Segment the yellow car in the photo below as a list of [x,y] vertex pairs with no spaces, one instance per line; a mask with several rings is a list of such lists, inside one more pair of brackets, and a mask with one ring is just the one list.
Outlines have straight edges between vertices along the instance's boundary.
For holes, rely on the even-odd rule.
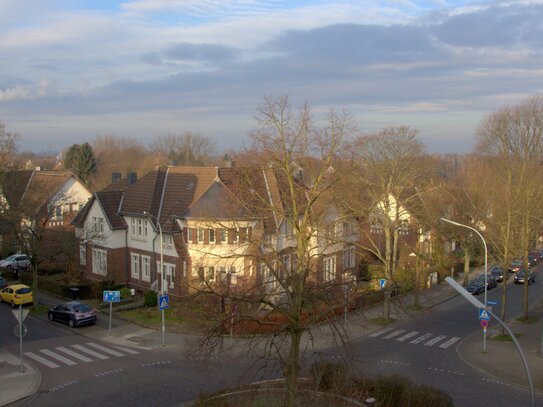
[[33,296],[31,288],[25,285],[21,284],[15,284],[17,285],[12,285],[5,288],[0,292],[0,297],[1,301],[9,303],[14,307],[18,305],[25,304],[33,304]]

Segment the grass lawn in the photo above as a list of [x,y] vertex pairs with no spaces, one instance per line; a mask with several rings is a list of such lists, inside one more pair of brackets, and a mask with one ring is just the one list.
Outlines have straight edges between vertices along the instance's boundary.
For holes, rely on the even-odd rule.
[[534,316],[528,316],[527,318],[523,317],[520,317],[516,318],[516,321],[527,324],[531,324],[537,321],[538,321],[539,318]]
[[[507,334],[503,335],[497,335],[490,338],[490,339],[498,341],[507,342],[512,342],[513,340],[511,336]],[[523,335],[521,334],[515,333],[515,335],[517,338],[517,339]]]
[[394,322],[395,320],[394,318],[390,318],[389,321],[382,317],[375,317],[377,318],[372,318],[368,320],[374,324],[386,326]]
[[[156,308],[150,308],[145,307],[121,312],[121,315],[126,318],[134,320],[147,325],[160,325],[162,320],[161,317],[161,312]],[[175,309],[167,309],[164,311],[166,324],[178,324],[186,322],[186,318],[182,315],[176,312]]]
[[37,305],[35,304],[34,306],[30,308],[30,314],[35,315],[42,315],[47,313],[50,308],[50,306],[45,305],[41,304]]

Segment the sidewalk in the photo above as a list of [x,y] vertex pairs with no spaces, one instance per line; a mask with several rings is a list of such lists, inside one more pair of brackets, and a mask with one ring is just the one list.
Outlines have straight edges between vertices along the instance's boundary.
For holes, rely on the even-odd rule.
[[33,394],[39,389],[42,378],[39,370],[35,369],[28,363],[23,364],[24,372],[20,373],[20,359],[6,352],[0,351],[0,406],[3,406]]

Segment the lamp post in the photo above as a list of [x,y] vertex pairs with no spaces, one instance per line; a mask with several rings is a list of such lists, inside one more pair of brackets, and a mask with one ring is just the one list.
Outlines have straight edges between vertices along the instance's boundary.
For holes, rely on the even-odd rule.
[[[160,292],[161,295],[165,293],[164,288],[164,273],[163,250],[163,240],[162,229],[159,220],[153,215],[145,211],[142,213],[151,219],[154,218],[159,231],[160,251],[160,273],[161,277]],[[164,309],[161,309],[161,319],[162,323],[161,327],[162,335],[162,346],[165,346],[165,314]]]
[[[485,283],[484,292],[484,308],[487,309],[487,289],[488,285],[487,266],[488,261],[487,248],[486,242],[481,233],[473,227],[453,221],[442,217],[441,220],[448,223],[452,224],[456,226],[463,227],[469,229],[473,231],[480,237],[482,241],[484,246],[485,258],[484,265],[485,263],[484,274],[484,285]],[[486,325],[483,329],[484,338],[483,336],[483,352],[486,353],[486,340],[487,342],[486,334],[487,330]]]

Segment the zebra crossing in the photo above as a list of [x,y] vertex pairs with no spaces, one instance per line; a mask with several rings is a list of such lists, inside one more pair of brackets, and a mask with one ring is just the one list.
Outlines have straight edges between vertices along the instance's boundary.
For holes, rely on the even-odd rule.
[[75,344],[64,346],[60,346],[52,348],[46,348],[31,352],[25,352],[24,355],[28,358],[48,368],[55,369],[65,366],[74,366],[80,363],[89,363],[97,361],[107,360],[112,358],[138,354],[138,351],[128,348],[112,345],[107,347],[94,342],[88,342],[84,344]]
[[461,337],[451,337],[449,338],[445,335],[436,335],[432,333],[423,333],[416,331],[408,331],[404,329],[395,329],[392,327],[386,327],[370,334],[369,337],[382,339],[383,340],[395,340],[399,342],[403,342],[416,345],[421,344],[425,346],[432,347],[436,344],[439,349],[446,349],[461,340]]

